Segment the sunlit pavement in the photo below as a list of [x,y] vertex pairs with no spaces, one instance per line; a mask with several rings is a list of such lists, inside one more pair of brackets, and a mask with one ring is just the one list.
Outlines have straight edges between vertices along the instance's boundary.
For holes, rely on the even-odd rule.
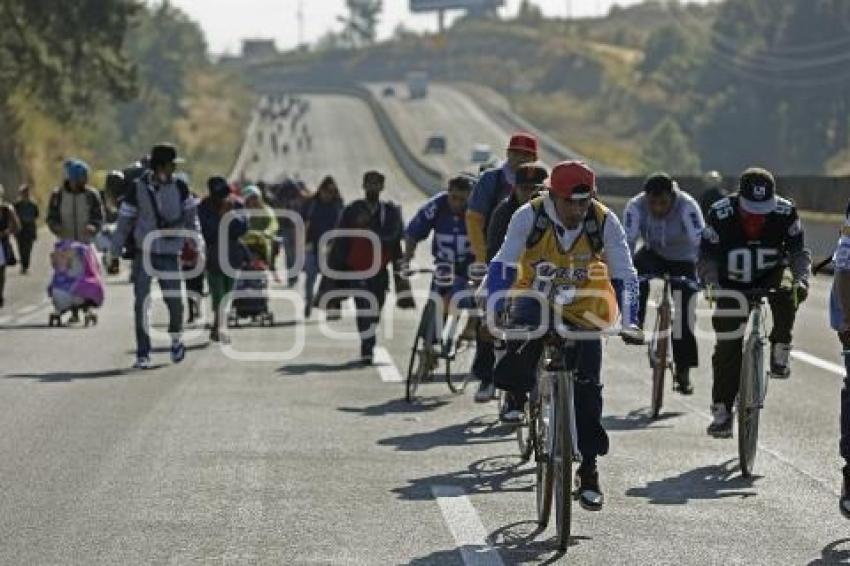
[[[379,342],[389,356],[380,367],[359,367],[350,310],[343,320],[325,325],[320,312],[304,325],[295,293],[276,286],[282,298],[273,302],[277,327],[233,329],[231,351],[208,343],[202,329],[186,337],[191,348],[184,364],[172,366],[165,348],[154,354],[155,371],[130,372],[132,358],[132,293],[124,275],[111,279],[98,327],[47,329],[45,237],[39,264],[31,277],[11,276],[6,309],[0,312],[0,510],[0,564],[535,564],[558,558],[580,564],[830,564],[850,561],[849,525],[838,515],[839,467],[837,452],[838,403],[841,378],[829,364],[839,363],[837,340],[827,328],[827,279],[818,280],[798,320],[796,345],[805,360],[795,359],[791,381],[771,381],[755,478],[745,481],[736,467],[736,442],[707,438],[711,341],[701,341],[701,368],[694,376],[697,394],[686,399],[669,392],[663,418],[653,423],[646,417],[650,388],[645,352],[610,339],[605,349],[605,423],[611,436],[611,453],[600,462],[607,503],[601,514],[575,513],[575,541],[565,558],[553,555],[552,530],[536,533],[532,467],[519,463],[511,430],[497,424],[495,405],[475,405],[471,391],[456,397],[441,383],[425,385],[420,403],[407,405],[395,376],[404,375],[417,317],[412,311],[393,315],[390,297]],[[392,161],[363,103],[334,97],[315,97],[308,119],[316,141],[314,151],[275,161],[263,152],[257,166],[265,177],[296,172],[313,184],[327,171],[336,174],[347,200],[357,196],[361,171]],[[388,197],[402,203],[407,217],[424,198],[389,166]],[[239,362],[237,352],[263,352],[276,360]],[[304,350],[289,360],[282,356],[301,342]],[[349,333],[349,339],[328,339],[328,330]],[[159,307],[155,319],[161,333],[164,312]]]

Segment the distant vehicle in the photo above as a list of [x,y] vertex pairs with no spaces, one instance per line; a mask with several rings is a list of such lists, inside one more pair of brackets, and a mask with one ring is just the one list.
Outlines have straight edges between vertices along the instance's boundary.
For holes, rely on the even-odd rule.
[[408,73],[407,78],[407,84],[411,100],[414,99],[427,98],[428,93],[429,78],[427,72],[418,71]]
[[471,162],[478,164],[484,164],[490,162],[492,155],[492,151],[490,146],[485,144],[478,144],[473,147],[471,157]]
[[396,91],[394,87],[389,85],[384,88],[382,93],[384,97],[388,98],[393,97],[396,95]]
[[433,153],[440,154],[445,154],[447,150],[447,142],[445,136],[441,135],[432,135],[427,140],[424,152],[427,154]]

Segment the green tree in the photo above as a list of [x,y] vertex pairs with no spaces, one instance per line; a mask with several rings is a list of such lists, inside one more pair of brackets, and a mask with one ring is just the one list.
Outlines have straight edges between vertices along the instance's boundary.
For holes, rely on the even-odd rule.
[[3,27],[0,33],[0,126],[3,132],[0,143],[0,166],[6,183],[14,184],[22,177],[21,166],[22,147],[19,138],[21,119],[13,106],[14,97],[22,98],[48,115],[64,121],[85,110],[90,110],[103,98],[128,99],[135,93],[135,70],[122,48],[133,18],[142,7],[136,0],[76,0],[72,2],[58,2],[51,0],[0,0],[0,21]]
[[647,140],[643,150],[642,159],[647,170],[664,170],[679,174],[688,173],[696,173],[701,170],[700,159],[694,152],[685,134],[675,120],[668,116],[655,127]]
[[679,25],[666,25],[651,33],[644,50],[644,58],[639,67],[640,71],[646,75],[652,74],[659,70],[672,59],[685,56],[692,51],[692,43],[685,30]]
[[517,15],[517,20],[522,23],[528,25],[536,25],[540,23],[544,20],[544,16],[539,6],[530,0],[522,0],[519,7]]
[[356,48],[373,44],[377,38],[377,29],[383,6],[382,0],[346,0],[346,4],[349,14],[347,18],[340,18],[346,24],[343,33],[350,47]]

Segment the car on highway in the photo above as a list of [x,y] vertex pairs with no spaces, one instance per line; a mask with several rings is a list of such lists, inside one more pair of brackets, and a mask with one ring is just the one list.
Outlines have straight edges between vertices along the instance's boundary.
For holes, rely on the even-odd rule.
[[477,164],[484,164],[490,162],[492,155],[492,150],[490,146],[486,144],[477,144],[472,148],[471,158],[471,162]]
[[394,87],[390,85],[388,85],[383,89],[382,93],[384,97],[389,98],[393,97],[396,95],[396,91]]
[[429,154],[433,153],[440,154],[445,154],[447,150],[447,141],[444,135],[432,135],[427,140],[424,153]]

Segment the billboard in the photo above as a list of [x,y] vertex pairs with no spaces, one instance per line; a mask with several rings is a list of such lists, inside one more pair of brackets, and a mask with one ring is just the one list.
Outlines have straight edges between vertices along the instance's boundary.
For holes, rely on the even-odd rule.
[[499,8],[504,6],[505,0],[410,0],[410,12],[425,12],[452,9],[471,9],[494,8]]

